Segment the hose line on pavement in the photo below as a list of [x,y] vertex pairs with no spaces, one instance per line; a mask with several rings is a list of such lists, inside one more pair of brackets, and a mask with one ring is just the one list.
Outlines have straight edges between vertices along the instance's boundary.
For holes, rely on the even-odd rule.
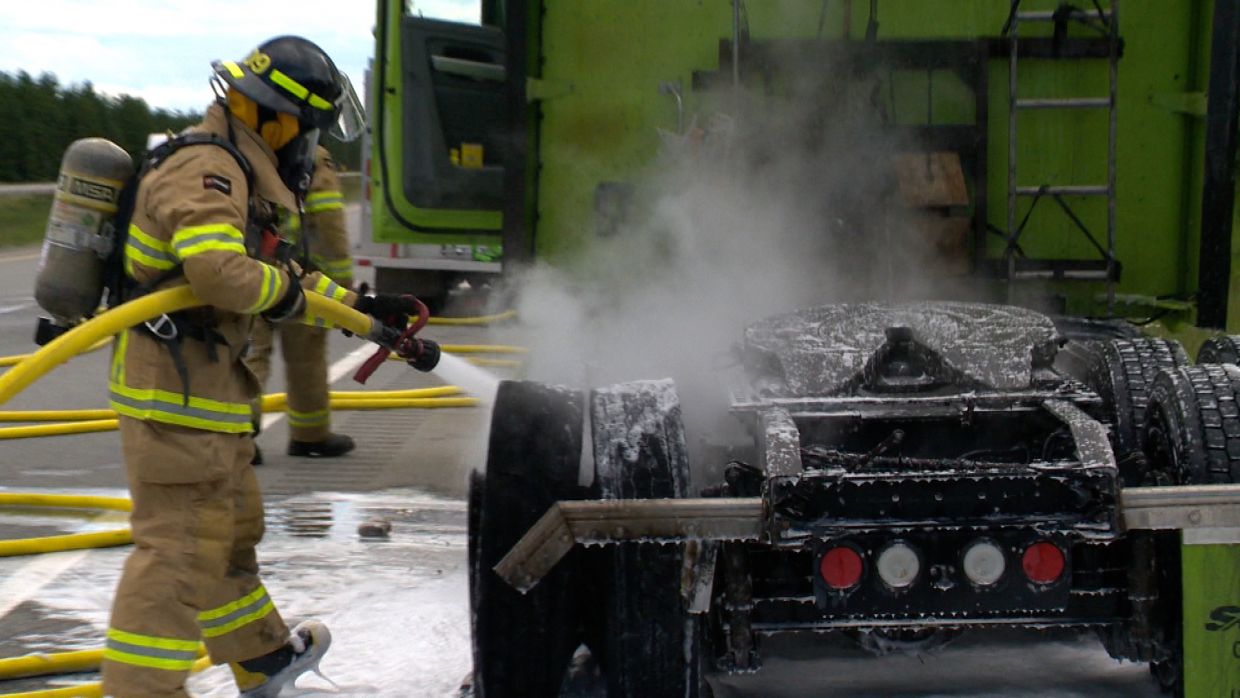
[[[95,409],[63,410],[0,411],[0,423],[9,422],[83,422],[97,420],[114,420],[118,417],[114,410],[104,408]],[[328,399],[402,400],[412,398],[436,398],[460,395],[463,391],[458,387],[449,385],[429,388],[380,391],[331,391]],[[261,405],[264,412],[275,412],[286,408],[287,397],[286,393],[272,393],[263,396]],[[399,403],[391,405],[396,407]]]
[[486,325],[516,317],[516,310],[509,310],[496,314],[483,316],[469,317],[431,317],[428,323],[434,325],[457,326],[475,326]]
[[[102,662],[103,648],[60,653],[32,655],[0,660],[0,679],[73,673],[97,670]],[[102,685],[98,682],[59,688],[0,694],[0,698],[103,698]],[[212,666],[210,658],[205,655],[205,649],[200,647],[199,656],[190,669],[190,673],[198,673]],[[37,673],[7,673],[28,670]]]
[[[89,548],[112,547],[132,543],[131,531],[127,529],[120,529],[0,541],[0,557],[4,557]],[[127,512],[132,510],[131,500],[124,498],[99,496],[0,492],[0,506],[15,507],[37,507],[87,509],[101,509]]]

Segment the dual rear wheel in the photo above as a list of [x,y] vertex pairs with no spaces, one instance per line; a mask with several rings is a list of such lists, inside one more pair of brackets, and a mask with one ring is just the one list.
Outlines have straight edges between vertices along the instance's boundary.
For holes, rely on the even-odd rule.
[[[590,392],[588,408],[581,392],[530,382],[502,382],[494,406],[486,472],[471,476],[469,554],[474,655],[474,698],[553,698],[586,684],[592,696],[604,691],[609,698],[697,698],[706,695],[697,623],[680,595],[684,546],[630,543],[574,550],[525,596],[510,587],[491,569],[555,501],[575,499],[675,498],[689,496],[689,470],[678,398],[670,380],[622,384]],[[578,484],[584,445],[593,452],[593,484]],[[570,666],[599,674],[594,678],[571,675]],[[588,662],[570,661],[584,648],[591,654]],[[590,439],[584,440],[587,408]]]

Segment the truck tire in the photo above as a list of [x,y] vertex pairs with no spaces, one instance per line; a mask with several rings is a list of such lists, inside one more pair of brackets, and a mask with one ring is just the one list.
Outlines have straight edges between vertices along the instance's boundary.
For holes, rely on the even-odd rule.
[[1206,340],[1199,349],[1196,360],[1196,364],[1240,364],[1240,335],[1220,335]]
[[1159,371],[1187,365],[1188,359],[1183,347],[1177,341],[1148,337],[1117,339],[1099,343],[1088,376],[1089,385],[1102,398],[1104,415],[1113,425],[1113,446],[1124,486],[1141,485],[1146,477],[1144,459],[1140,457],[1145,418],[1151,384]]
[[[1162,372],[1157,376],[1151,389],[1144,443],[1151,471],[1160,482],[1168,484],[1223,484],[1240,482],[1240,368],[1233,364],[1204,364]],[[1180,553],[1179,536],[1172,532],[1160,534],[1155,565],[1158,569],[1159,588],[1155,627],[1159,627],[1165,656],[1151,663],[1151,670],[1164,689],[1178,696],[1183,694],[1183,665]]]
[[475,698],[552,698],[559,695],[573,651],[581,644],[577,588],[580,559],[572,552],[524,596],[511,587],[491,569],[555,501],[580,498],[586,492],[577,484],[582,444],[583,394],[538,383],[506,381],[501,383],[495,399],[485,473],[475,473],[471,479],[468,543],[474,667],[473,689]]
[[[604,548],[594,559],[597,588],[606,600],[586,641],[604,668],[609,698],[696,698],[709,695],[701,672],[703,648],[696,617],[689,613],[680,593],[684,545],[625,543]],[[689,466],[678,396],[671,380],[626,383],[591,392],[590,404],[595,462],[594,490],[602,499],[663,498],[687,497],[689,490]]]

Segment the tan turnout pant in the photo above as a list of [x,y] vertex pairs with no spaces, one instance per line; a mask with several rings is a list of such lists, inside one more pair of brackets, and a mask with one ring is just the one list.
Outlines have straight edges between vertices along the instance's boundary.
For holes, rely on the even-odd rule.
[[330,434],[331,429],[327,375],[327,329],[291,322],[275,325],[259,318],[253,325],[250,348],[245,361],[264,387],[270,374],[274,335],[279,333],[281,350],[285,365],[287,404],[286,411],[292,440],[312,442],[322,441]]
[[290,633],[259,579],[255,547],[264,534],[263,503],[251,462],[254,446],[249,434],[227,434],[121,417],[120,422],[122,444],[133,508],[131,522],[135,546],[126,561],[115,596],[102,669],[104,694],[116,698],[157,698],[186,696],[184,682],[202,641],[214,663],[234,662],[260,656],[282,647]]

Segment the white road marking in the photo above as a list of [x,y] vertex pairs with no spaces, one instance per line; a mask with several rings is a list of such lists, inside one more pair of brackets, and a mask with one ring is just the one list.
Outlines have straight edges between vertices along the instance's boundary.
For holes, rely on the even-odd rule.
[[35,555],[32,560],[24,564],[0,584],[0,618],[4,617],[15,608],[35,596],[46,586],[62,573],[77,564],[90,551],[84,550]]
[[[365,361],[377,349],[376,345],[366,343],[332,365],[328,372],[328,385],[330,386],[338,380],[353,371]],[[261,427],[265,430],[285,417],[285,413],[282,411],[263,415]]]

